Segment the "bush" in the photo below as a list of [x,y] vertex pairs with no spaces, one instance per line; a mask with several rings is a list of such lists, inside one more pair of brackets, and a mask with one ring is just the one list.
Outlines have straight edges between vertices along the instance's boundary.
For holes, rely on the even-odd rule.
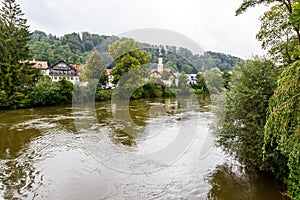
[[276,86],[276,78],[275,67],[270,61],[256,59],[256,60],[247,61],[234,69],[230,89],[227,93],[226,97],[227,101],[226,110],[226,116],[225,121],[220,124],[222,128],[219,129],[217,143],[223,147],[226,152],[236,157],[241,163],[246,165],[249,168],[259,169],[262,165],[262,153],[264,129],[269,98],[271,97]]
[[33,91],[30,96],[32,103],[33,106],[49,106],[65,104],[70,103],[72,100],[73,84],[67,80],[63,79],[57,82],[52,82],[51,79],[47,78],[38,83],[34,88]]
[[97,101],[101,101],[110,100],[113,92],[113,90],[100,90],[96,95],[96,97],[95,97]]

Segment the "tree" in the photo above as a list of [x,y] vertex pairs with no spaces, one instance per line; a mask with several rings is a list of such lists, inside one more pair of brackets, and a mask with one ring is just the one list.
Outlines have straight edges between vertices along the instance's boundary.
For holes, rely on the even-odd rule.
[[300,66],[299,62],[300,44],[300,4],[299,0],[244,0],[242,4],[235,14],[243,13],[247,8],[263,3],[269,4],[277,2],[262,18],[262,26],[257,38],[262,41],[263,48],[268,48],[270,53],[274,60],[282,64],[284,69],[278,81],[278,87],[270,100],[269,113],[266,124],[264,128],[264,143],[263,150],[265,163],[262,167],[273,172],[276,177],[281,179],[285,179],[288,187],[287,194],[291,199],[300,199],[300,191],[299,186],[300,182],[299,157],[300,159],[299,144],[299,120],[300,116],[299,107],[299,101],[300,83],[299,70]]
[[32,84],[39,73],[34,69],[33,70],[27,62],[22,62],[31,58],[28,45],[27,44],[30,38],[29,26],[26,25],[26,19],[22,18],[23,14],[20,8],[20,5],[16,4],[14,0],[4,0],[3,5],[0,11],[0,75],[0,90],[5,90],[7,94],[12,94],[17,91],[17,88]]
[[299,139],[300,133],[300,89],[300,61],[297,61],[285,69],[278,81],[278,87],[270,100],[269,113],[265,127],[264,138],[264,157],[266,168],[272,171],[279,178],[287,180],[288,189],[287,193],[291,199],[300,199],[300,190],[299,186],[300,180],[300,143]]
[[297,36],[290,22],[290,18],[289,13],[287,9],[284,5],[278,4],[273,6],[269,11],[265,12],[263,16],[260,18],[261,22],[261,26],[260,30],[257,35],[257,39],[262,42],[262,48],[268,50],[268,52],[271,57],[276,62],[281,63],[287,66],[289,64],[299,59],[300,50],[299,45],[297,40]]
[[113,68],[112,73],[114,76],[114,80],[112,81],[116,84],[119,81],[122,76],[132,69],[146,64],[150,59],[150,54],[145,51],[139,49],[139,43],[131,39],[130,40],[120,41],[119,40],[115,42],[111,45],[109,45],[109,53],[114,59],[115,64],[116,62],[116,66]]
[[255,60],[249,60],[235,68],[232,77],[230,88],[226,95],[227,102],[226,109],[226,116],[225,120],[221,125],[222,127],[219,131],[217,141],[219,145],[223,147],[226,152],[236,157],[241,163],[246,165],[249,168],[259,169],[262,164],[262,153],[264,129],[266,118],[267,109],[269,104],[269,100],[276,86],[276,79],[275,66],[269,61],[255,58]]
[[180,90],[179,93],[180,94],[185,95],[190,93],[189,88],[188,81],[188,77],[184,71],[182,71],[178,76],[178,89]]
[[117,96],[121,98],[130,98],[131,95],[134,98],[141,98],[143,93],[143,89],[142,87],[145,79],[148,74],[145,65],[150,59],[150,54],[145,51],[139,49],[139,43],[131,39],[130,40],[120,41],[115,42],[111,45],[109,45],[109,52],[111,56],[115,59],[115,66],[112,71],[113,77],[114,75],[113,83],[117,84],[119,89],[115,91]]
[[217,68],[213,68],[206,72],[205,72],[204,76],[206,83],[207,88],[211,94],[216,94],[224,91],[224,85],[221,70]]
[[108,46],[108,51],[110,55],[114,59],[120,59],[126,54],[132,51],[139,49],[139,43],[133,40],[134,39],[131,39],[123,41],[118,40],[114,42],[114,43]]
[[101,59],[100,55],[97,51],[93,51],[93,52],[87,61],[82,71],[82,72],[81,76],[82,80],[87,81],[94,79],[95,79],[99,80],[102,74],[104,73],[106,66],[102,59]]
[[207,85],[206,87],[206,82],[202,74],[200,73],[199,72],[196,76],[197,82],[196,80],[196,84],[194,84],[191,86],[195,89],[199,89],[203,92],[208,92]]
[[229,84],[231,80],[231,75],[232,77],[231,73],[227,72],[229,71],[224,71],[222,75],[224,86],[226,89],[229,89]]
[[265,4],[278,3],[276,4],[285,6],[288,12],[290,23],[292,25],[295,32],[297,36],[298,45],[300,45],[300,30],[299,23],[300,15],[296,15],[299,14],[299,4],[298,0],[243,0],[243,2],[240,6],[236,11],[236,15],[239,15],[246,11],[248,8],[256,6],[256,5]]

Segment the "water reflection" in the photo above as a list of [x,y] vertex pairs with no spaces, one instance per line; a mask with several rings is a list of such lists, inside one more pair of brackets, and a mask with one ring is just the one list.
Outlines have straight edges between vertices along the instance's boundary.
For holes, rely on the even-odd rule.
[[170,98],[138,100],[132,100],[129,102],[120,100],[112,102],[109,101],[96,103],[96,114],[99,125],[108,125],[111,130],[111,139],[115,144],[119,144],[127,146],[133,146],[137,145],[136,140],[141,137],[145,137],[145,129],[150,122],[150,120],[157,119],[163,120],[155,124],[161,126],[167,118],[169,118],[174,115],[182,113],[188,111],[200,112],[208,111],[208,106],[210,102],[208,96],[201,96],[195,103],[193,99],[180,98],[174,99]]
[[[282,199],[279,192],[280,190],[269,177],[259,174],[255,176],[242,175],[226,165],[219,165],[206,181],[203,180],[215,166],[224,162],[225,158],[221,150],[213,149],[209,156],[201,157],[199,154],[204,136],[209,133],[209,125],[213,120],[210,110],[210,100],[208,96],[202,96],[196,105],[192,100],[178,97],[177,99],[158,99],[132,100],[127,105],[120,102],[98,102],[94,105],[96,117],[90,115],[90,108],[78,110],[74,109],[70,106],[63,106],[7,111],[0,111],[0,199],[134,199],[200,199],[204,198],[215,199]],[[130,174],[120,173],[103,165],[103,161],[109,164],[121,156],[125,159],[116,164],[126,167],[132,161],[131,153],[149,154],[166,145],[175,137],[178,130],[183,127],[183,131],[188,134],[195,129],[195,124],[199,122],[199,129],[194,142],[178,161],[165,167],[160,171],[144,174]],[[151,165],[147,162],[133,162],[132,169],[139,169],[140,165]],[[183,145],[185,137],[181,139],[178,146]],[[156,135],[155,130],[165,129]],[[82,126],[75,126],[75,123],[82,123]],[[100,155],[97,159],[95,155]]]
[[67,107],[51,107],[46,109],[44,108],[7,111],[0,111],[0,169],[0,198],[9,199],[32,199],[34,196],[33,188],[41,185],[41,180],[40,171],[34,167],[34,160],[38,158],[36,149],[32,149],[31,145],[33,141],[42,136],[44,130],[56,128],[61,130],[65,129],[68,131],[75,131],[75,127],[71,118],[70,120],[71,113],[71,109]]
[[270,175],[265,173],[245,172],[243,168],[227,164],[223,164],[218,166],[210,176],[209,175],[208,181],[212,187],[207,196],[208,199],[237,200],[245,199],[250,200],[282,200],[286,199],[280,191],[284,191],[281,185]]
[[[28,147],[32,139],[36,137],[40,134],[39,130],[33,129],[28,129],[26,130],[14,128],[11,123],[14,122],[23,122],[24,116],[17,115],[16,111],[7,111],[1,113],[0,140],[0,181],[0,191],[4,191],[2,196],[7,199],[12,199],[17,196],[19,197],[26,198],[22,191],[31,189],[34,183],[35,175],[35,170],[30,161],[23,157],[24,152]],[[20,114],[25,114],[24,112],[20,112]],[[30,111],[26,113],[30,115]],[[20,156],[23,159],[19,159]]]

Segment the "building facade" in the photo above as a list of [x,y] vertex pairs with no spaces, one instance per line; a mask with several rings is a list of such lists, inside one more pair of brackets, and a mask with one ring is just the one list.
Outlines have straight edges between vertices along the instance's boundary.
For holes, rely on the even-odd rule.
[[79,77],[80,73],[76,68],[69,64],[65,61],[59,61],[46,69],[45,71],[45,75],[49,75],[53,82],[54,81],[58,81],[63,79],[64,78],[69,81],[73,83],[73,84],[81,82]]

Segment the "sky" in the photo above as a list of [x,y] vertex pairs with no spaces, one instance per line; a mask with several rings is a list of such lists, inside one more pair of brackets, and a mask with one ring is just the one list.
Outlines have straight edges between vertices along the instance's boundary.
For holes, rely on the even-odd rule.
[[214,51],[229,54],[243,58],[250,58],[254,55],[264,55],[259,43],[255,38],[260,26],[259,18],[267,8],[262,6],[253,8],[239,16],[235,16],[235,11],[242,2],[242,0],[140,0],[36,0],[17,0],[28,21],[31,31],[38,30],[55,35],[60,36],[67,33],[87,31],[93,33],[109,35],[119,35],[123,33],[137,29],[152,28],[167,29],[184,35],[194,41],[206,51]]

